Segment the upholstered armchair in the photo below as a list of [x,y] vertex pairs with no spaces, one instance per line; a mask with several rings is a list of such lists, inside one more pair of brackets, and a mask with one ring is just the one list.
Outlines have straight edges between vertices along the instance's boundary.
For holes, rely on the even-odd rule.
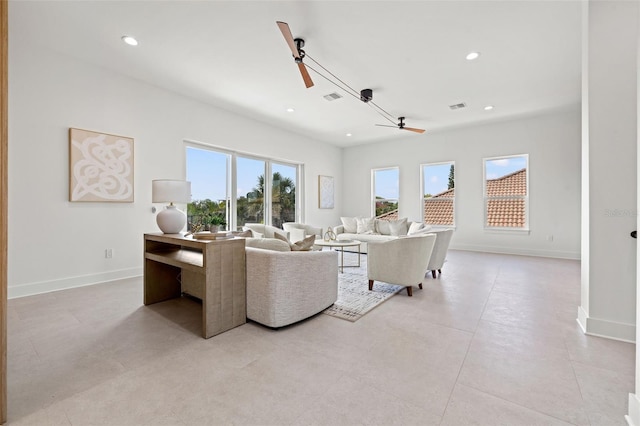
[[368,247],[367,266],[369,285],[369,290],[373,289],[374,280],[382,281],[388,283],[406,286],[408,295],[412,297],[412,286],[417,285],[422,290],[422,282],[428,269],[429,260],[437,237],[432,234],[422,234],[414,237],[405,237],[383,242],[370,242]]
[[275,238],[274,234],[277,233],[289,239],[289,232],[270,225],[267,225],[259,223],[245,223],[242,230],[251,229],[253,238]]
[[321,239],[323,236],[323,229],[319,227],[315,227],[307,224],[291,222],[287,222],[282,224],[284,230],[290,234],[290,238],[291,242],[295,242],[303,240],[306,236],[313,235],[319,236]]
[[432,277],[436,279],[436,269],[440,275],[442,266],[443,267],[448,249],[453,233],[453,229],[449,229],[447,230],[432,232],[437,236],[433,250],[427,268],[432,273]]

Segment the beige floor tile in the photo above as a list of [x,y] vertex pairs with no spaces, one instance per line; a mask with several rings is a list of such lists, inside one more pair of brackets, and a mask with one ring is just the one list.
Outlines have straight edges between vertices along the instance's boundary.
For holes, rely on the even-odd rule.
[[458,384],[454,390],[441,423],[442,426],[459,426],[463,425],[470,426],[512,426],[516,425],[541,426],[568,426],[572,424],[536,411],[463,385]]
[[634,393],[635,389],[634,375],[614,372],[609,370],[574,362],[573,366],[583,399],[592,425],[625,425],[625,420],[619,415],[627,410],[629,393]]
[[424,290],[414,289],[414,297],[399,293],[354,323],[321,314],[278,331],[250,322],[207,340],[201,338],[201,305],[186,297],[148,306],[142,305],[142,279],[135,278],[8,301],[9,346],[8,350],[9,424],[58,425],[265,425],[439,424],[503,424],[518,425],[571,423],[600,425],[623,424],[628,392],[632,391],[635,366],[635,345],[584,335],[575,320],[579,298],[579,262],[450,250],[442,275],[424,280]]

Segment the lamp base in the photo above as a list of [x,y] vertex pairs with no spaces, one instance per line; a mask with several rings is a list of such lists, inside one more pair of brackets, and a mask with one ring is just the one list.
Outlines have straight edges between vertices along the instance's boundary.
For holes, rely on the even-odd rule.
[[187,218],[185,213],[178,209],[174,205],[170,205],[158,213],[156,218],[157,224],[161,231],[166,234],[177,234],[185,227]]

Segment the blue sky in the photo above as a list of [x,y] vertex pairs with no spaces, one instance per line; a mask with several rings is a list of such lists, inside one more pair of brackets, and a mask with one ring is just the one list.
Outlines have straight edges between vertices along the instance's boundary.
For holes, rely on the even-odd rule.
[[527,162],[526,157],[522,156],[517,157],[512,157],[490,160],[486,160],[485,167],[485,179],[494,179],[511,173],[524,168],[527,167]]
[[375,196],[387,199],[399,199],[399,169],[389,169],[375,170]]
[[448,181],[451,163],[428,165],[423,167],[423,186],[424,194],[430,194],[433,196],[445,191],[448,189]]
[[[192,200],[210,199],[217,201],[226,199],[227,169],[227,159],[230,155],[202,149],[188,147],[186,152],[187,164],[187,180],[192,183]],[[237,186],[237,194],[244,196],[258,185],[258,176],[264,175],[265,161],[242,157],[238,156],[236,162],[238,171]],[[296,183],[296,167],[272,163],[272,172],[280,172],[281,176],[288,177]]]

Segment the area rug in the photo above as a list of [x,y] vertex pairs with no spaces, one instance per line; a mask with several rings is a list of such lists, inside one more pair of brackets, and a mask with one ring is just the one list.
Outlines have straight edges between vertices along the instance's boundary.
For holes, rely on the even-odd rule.
[[[348,267],[344,269],[344,273],[339,273],[338,300],[330,307],[323,311],[323,313],[332,316],[353,322],[355,322],[367,313],[387,300],[400,291],[405,288],[402,286],[375,281],[372,292],[368,290],[368,284],[366,260],[367,255],[361,255],[361,266],[357,268]],[[345,265],[353,265],[357,264],[357,254],[345,253]]]

